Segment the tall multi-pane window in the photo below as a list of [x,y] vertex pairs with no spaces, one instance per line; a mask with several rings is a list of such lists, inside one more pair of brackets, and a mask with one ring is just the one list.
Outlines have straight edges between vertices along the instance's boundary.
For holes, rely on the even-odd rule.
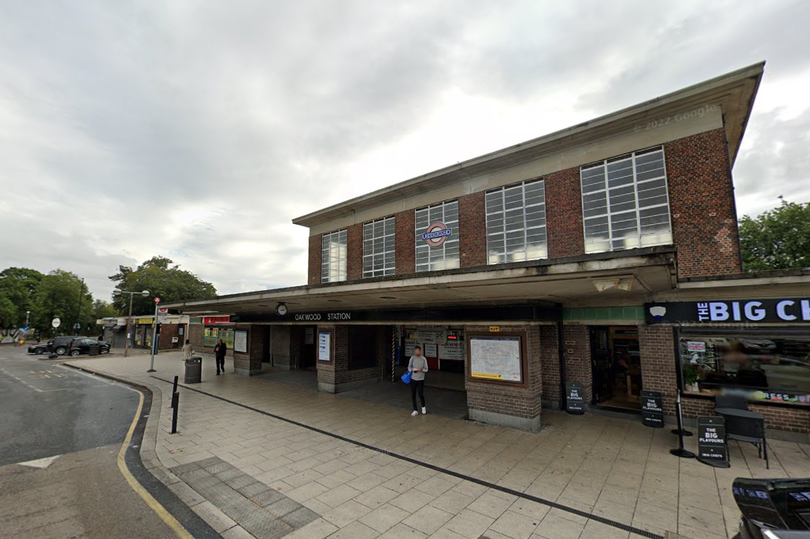
[[545,204],[544,181],[538,180],[486,192],[486,223],[488,264],[497,264],[547,258],[547,246]]
[[342,230],[322,235],[322,275],[321,282],[325,283],[343,281],[347,280],[347,230]]
[[380,220],[364,223],[363,228],[363,278],[390,275],[395,274],[395,217],[390,217]]
[[585,245],[585,253],[592,253],[671,244],[672,238],[664,154],[662,147],[635,153],[581,168],[581,176]]
[[415,268],[417,272],[432,271],[457,268],[460,266],[458,225],[458,201],[454,200],[415,210],[415,238],[416,242],[415,253]]

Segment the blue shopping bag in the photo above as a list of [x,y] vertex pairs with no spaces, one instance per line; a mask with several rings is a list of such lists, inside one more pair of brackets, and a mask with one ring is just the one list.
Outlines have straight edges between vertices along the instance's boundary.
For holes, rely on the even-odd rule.
[[411,381],[412,374],[411,371],[407,371],[401,378],[402,380],[405,384],[409,384]]

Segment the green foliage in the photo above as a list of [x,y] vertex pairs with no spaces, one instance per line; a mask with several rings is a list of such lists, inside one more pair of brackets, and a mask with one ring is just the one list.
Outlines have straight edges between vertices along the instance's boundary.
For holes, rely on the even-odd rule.
[[68,334],[73,332],[72,325],[78,321],[82,326],[82,332],[86,331],[87,325],[95,326],[95,319],[93,315],[93,302],[92,295],[83,284],[80,278],[71,272],[57,269],[42,277],[35,294],[35,300],[32,312],[32,325],[42,328],[48,328],[53,317],[57,316],[61,318],[63,324],[59,331]]
[[[119,272],[109,278],[116,283],[116,288],[127,291],[138,292],[145,290],[149,291],[149,297],[145,298],[139,295],[133,297],[133,315],[148,315],[154,312],[154,297],[160,297],[162,303],[174,302],[195,299],[203,299],[210,298],[216,295],[216,289],[212,284],[201,280],[195,275],[185,270],[181,270],[172,260],[165,257],[156,256],[146,261],[135,269],[124,266],[119,266]],[[127,294],[114,298],[113,305],[119,312],[124,313],[128,312],[127,303],[131,297]]]
[[40,272],[31,269],[11,267],[0,272],[0,327],[21,327],[25,324],[26,312],[33,310],[35,292],[43,276]]
[[781,205],[754,218],[743,216],[739,224],[741,254],[745,271],[752,272],[779,269],[802,268],[810,267],[810,203],[794,203],[783,200]]

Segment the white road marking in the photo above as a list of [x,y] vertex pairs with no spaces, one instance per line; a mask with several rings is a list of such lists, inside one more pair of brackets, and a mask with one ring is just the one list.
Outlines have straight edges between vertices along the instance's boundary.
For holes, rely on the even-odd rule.
[[25,462],[17,463],[18,465],[31,467],[40,469],[44,469],[51,465],[55,461],[63,455],[54,455],[56,456],[47,457],[30,461]]

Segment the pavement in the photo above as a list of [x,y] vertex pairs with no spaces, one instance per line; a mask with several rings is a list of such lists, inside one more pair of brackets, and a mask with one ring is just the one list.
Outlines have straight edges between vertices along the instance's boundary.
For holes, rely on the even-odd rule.
[[[147,417],[139,416],[142,398],[149,404],[151,398],[129,386],[61,366],[60,361],[40,360],[35,356],[28,356],[24,348],[4,346],[0,348],[0,478],[0,538],[164,538],[176,535],[171,527],[155,510],[156,504],[172,513],[195,537],[217,537],[216,533],[164,485],[156,480],[140,463],[138,448]],[[152,502],[146,502],[127,477],[134,479],[137,489],[148,485]]]
[[[245,377],[235,375],[229,358],[224,376],[214,377],[214,360],[205,359],[202,384],[183,385],[183,364],[178,353],[161,353],[156,360],[156,373],[147,373],[149,357],[104,357],[69,361],[73,365],[148,386],[155,395],[140,454],[145,465],[224,538],[275,537],[306,538],[453,538],[530,539],[673,537],[712,539],[733,537],[740,517],[730,490],[734,477],[810,477],[809,446],[774,439],[770,471],[751,444],[731,443],[731,469],[719,469],[669,455],[678,440],[669,430],[643,427],[640,420],[544,411],[544,428],[536,434],[482,424],[436,413],[410,418],[409,410],[364,398],[319,393],[303,385],[274,381],[273,376]],[[180,375],[179,433],[171,435],[171,384],[173,376]],[[386,381],[376,386],[381,393],[396,390]],[[687,448],[695,451],[695,437],[687,438]]]

